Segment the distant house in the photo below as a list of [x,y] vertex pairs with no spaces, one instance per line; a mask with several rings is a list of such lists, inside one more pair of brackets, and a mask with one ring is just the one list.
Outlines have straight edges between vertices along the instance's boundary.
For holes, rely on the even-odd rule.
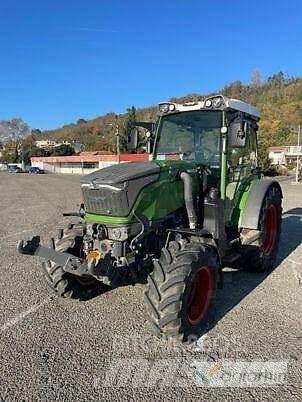
[[1,144],[1,148],[0,146],[2,152],[8,154],[13,154],[16,150],[16,143],[12,141],[6,141],[5,143]]
[[58,142],[51,140],[37,140],[35,143],[36,147],[37,147],[41,149],[48,149],[53,148],[57,146]]
[[286,147],[284,146],[276,146],[274,147],[270,147],[269,150],[269,158],[271,161],[273,166],[274,165],[286,165],[285,151]]
[[288,163],[296,161],[296,160],[298,156],[301,162],[302,160],[302,146],[276,146],[272,147],[269,147],[269,157],[272,161],[272,165],[285,165],[285,167]]
[[65,141],[67,140],[61,141],[59,141],[47,139],[45,140],[37,140],[35,143],[36,147],[47,150],[51,149],[64,145],[69,145],[74,148],[75,153],[80,153],[84,148],[82,144],[76,141]]
[[74,148],[75,153],[77,154],[81,153],[84,149],[83,143],[82,145],[81,143],[76,141],[73,141],[69,143],[70,146]]

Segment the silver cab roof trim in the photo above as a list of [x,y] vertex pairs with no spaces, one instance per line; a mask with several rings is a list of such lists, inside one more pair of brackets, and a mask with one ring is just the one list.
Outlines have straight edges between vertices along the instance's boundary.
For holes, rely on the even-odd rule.
[[223,96],[226,106],[232,109],[234,109],[248,114],[254,116],[258,118],[260,118],[260,113],[258,109],[254,106],[245,102],[235,99],[231,99],[224,97]]
[[[178,112],[198,110],[204,109],[209,110],[213,110],[213,108],[208,108],[204,105],[207,99],[211,99],[212,100],[217,97],[222,97],[224,105],[223,104],[222,109],[231,109],[240,111],[250,115],[256,118],[256,119],[260,119],[260,113],[258,109],[254,106],[240,100],[234,99],[229,98],[220,94],[208,97],[201,101],[196,101],[180,103],[170,102],[162,102],[158,105],[165,104],[171,104],[175,105],[175,110],[167,113],[168,114]],[[219,107],[218,110],[222,110]]]

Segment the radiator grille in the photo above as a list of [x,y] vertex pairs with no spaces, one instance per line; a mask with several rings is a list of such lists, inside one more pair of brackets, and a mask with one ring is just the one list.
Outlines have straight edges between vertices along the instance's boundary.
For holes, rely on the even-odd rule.
[[126,190],[119,191],[115,191],[110,189],[103,188],[99,189],[91,189],[87,187],[82,187],[85,209],[89,213],[104,215],[125,216],[129,214],[130,207]]
[[[86,212],[94,214],[124,217],[130,213],[140,191],[146,186],[154,182],[158,179],[159,174],[153,174],[123,183],[112,186],[105,184],[100,184],[98,188],[98,183],[92,183],[97,188],[92,188],[85,183],[82,186],[84,203]],[[120,188],[116,191],[113,187]]]

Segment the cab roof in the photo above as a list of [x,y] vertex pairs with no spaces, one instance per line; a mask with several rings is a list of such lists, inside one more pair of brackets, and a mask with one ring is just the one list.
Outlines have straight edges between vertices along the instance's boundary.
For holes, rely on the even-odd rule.
[[254,106],[240,100],[228,98],[228,97],[218,94],[219,95],[212,96],[200,101],[185,102],[183,103],[165,102],[159,103],[159,113],[162,115],[170,114],[180,112],[198,110],[234,110],[242,112],[248,115],[257,120],[261,119],[260,118],[260,113],[258,109]]

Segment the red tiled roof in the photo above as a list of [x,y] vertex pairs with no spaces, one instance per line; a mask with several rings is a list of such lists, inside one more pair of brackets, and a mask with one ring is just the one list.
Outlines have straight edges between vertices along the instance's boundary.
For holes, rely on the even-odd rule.
[[108,161],[117,162],[120,160],[121,162],[142,161],[149,159],[149,154],[121,154],[119,158],[117,155],[93,155],[95,154],[84,155],[80,155],[64,156],[42,157],[32,157],[30,162],[61,163],[59,162],[68,163],[91,162]]
[[269,152],[284,152],[286,148],[286,146],[273,146],[268,148],[269,150]]
[[80,152],[79,155],[83,156],[86,155],[96,155],[99,153],[96,151],[82,151],[84,152]]

